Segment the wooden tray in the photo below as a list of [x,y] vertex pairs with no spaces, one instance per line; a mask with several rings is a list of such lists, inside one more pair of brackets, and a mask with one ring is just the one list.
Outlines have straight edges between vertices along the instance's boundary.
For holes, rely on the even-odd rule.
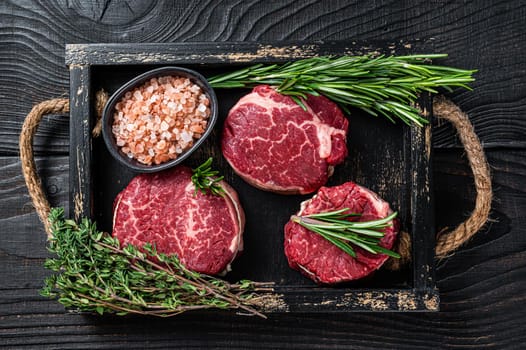
[[[434,278],[434,224],[431,173],[431,127],[409,127],[400,122],[394,125],[382,117],[375,118],[358,110],[352,110],[348,140],[349,155],[344,164],[337,166],[328,186],[352,180],[373,190],[390,203],[392,208],[399,212],[402,228],[412,235],[413,262],[404,270],[393,272],[382,269],[365,279],[332,287],[321,287],[289,268],[283,250],[283,226],[307,196],[285,196],[264,192],[251,187],[233,173],[220,152],[220,132],[223,120],[234,103],[249,90],[225,90],[216,90],[220,106],[219,118],[215,130],[202,147],[185,163],[194,167],[210,156],[214,156],[214,165],[238,192],[247,217],[245,235],[245,251],[233,264],[233,271],[227,275],[227,280],[249,279],[260,281],[274,281],[283,303],[266,312],[400,311],[438,311],[439,300]],[[70,125],[70,216],[77,218],[87,216],[97,220],[99,228],[111,231],[112,203],[117,193],[123,189],[134,175],[113,160],[100,138],[92,138],[91,131],[95,121],[94,108],[94,93],[103,88],[110,94],[128,80],[143,72],[162,65],[176,65],[192,68],[207,76],[236,69],[250,64],[282,62],[319,55],[404,54],[430,52],[429,45],[422,42],[404,43],[325,42],[296,45],[245,43],[110,44],[75,44],[66,46],[66,61],[70,69],[71,120]],[[419,102],[431,119],[430,99],[424,95]]]

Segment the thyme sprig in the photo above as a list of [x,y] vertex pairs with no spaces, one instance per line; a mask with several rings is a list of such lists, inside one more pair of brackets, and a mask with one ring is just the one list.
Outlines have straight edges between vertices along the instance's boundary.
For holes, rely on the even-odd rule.
[[217,196],[221,196],[224,192],[224,188],[220,185],[220,181],[223,180],[224,176],[218,176],[219,172],[220,171],[214,170],[213,171],[211,167],[213,160],[212,156],[203,163],[196,168],[192,169],[193,175],[191,176],[191,180],[195,187],[195,195],[200,190],[203,194],[210,193]]
[[167,256],[157,252],[153,246],[147,245],[140,249],[131,245],[121,246],[118,240],[97,229],[95,224],[86,218],[78,224],[71,220],[64,219],[64,210],[60,208],[53,208],[49,217],[53,233],[47,249],[56,256],[46,260],[45,267],[56,272],[45,280],[45,284],[41,292],[43,296],[55,298],[66,307],[82,311],[90,311],[100,313],[115,313],[119,315],[131,313],[159,316],[172,316],[186,311],[212,308],[225,309],[235,309],[253,315],[264,316],[258,309],[272,293],[272,284],[245,280],[232,284],[221,279],[188,270],[180,262],[176,256]]
[[400,258],[400,255],[379,245],[380,241],[384,236],[383,230],[390,225],[390,223],[397,215],[397,211],[384,218],[370,221],[349,221],[348,219],[353,216],[359,216],[360,214],[349,213],[349,208],[344,208],[339,210],[299,216],[295,215],[291,216],[292,221],[321,236],[351,256],[356,258],[356,253],[353,247],[359,247],[373,254],[381,253],[396,258]]
[[264,65],[258,64],[232,72],[218,75],[208,79],[213,88],[230,88],[253,87],[260,84],[276,86],[278,92],[288,95],[304,108],[303,100],[309,95],[323,95],[337,103],[348,113],[348,107],[357,107],[374,116],[382,115],[394,122],[395,117],[401,119],[404,123],[422,125],[428,122],[413,105],[416,101],[419,93],[425,92],[436,93],[440,87],[450,91],[454,87],[471,88],[467,85],[475,79],[471,76],[477,71],[428,64],[429,60],[447,57],[447,54],[426,54],[422,55],[398,56],[351,56],[333,57],[325,56],[309,58],[283,64]]

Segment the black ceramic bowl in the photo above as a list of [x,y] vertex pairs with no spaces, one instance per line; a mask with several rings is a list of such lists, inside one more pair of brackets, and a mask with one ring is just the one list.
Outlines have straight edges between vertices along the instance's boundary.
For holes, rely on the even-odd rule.
[[[214,91],[205,78],[200,74],[192,70],[184,68],[171,66],[156,69],[149,71],[138,76],[125,84],[114,93],[109,99],[104,109],[102,117],[102,132],[104,141],[109,151],[114,158],[122,164],[136,172],[140,172],[144,173],[165,170],[181,163],[193,153],[206,139],[210,134],[216,122],[218,113],[218,105],[217,98]],[[163,76],[176,76],[188,78],[194,83],[198,85],[207,96],[210,102],[210,114],[207,124],[207,128],[200,138],[195,141],[192,147],[182,153],[175,159],[156,165],[148,165],[141,163],[134,158],[130,158],[124,153],[120,149],[112,132],[112,127],[115,110],[115,105],[121,100],[125,93],[135,88],[140,86],[152,78]]]

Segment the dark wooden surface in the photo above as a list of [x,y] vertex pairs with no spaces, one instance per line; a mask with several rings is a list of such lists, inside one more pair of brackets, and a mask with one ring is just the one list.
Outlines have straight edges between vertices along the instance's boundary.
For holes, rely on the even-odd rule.
[[[526,287],[526,156],[525,152],[526,116],[526,1],[383,1],[365,2],[325,1],[197,1],[193,2],[91,1],[0,1],[0,139],[0,346],[36,348],[287,348],[294,349],[317,348],[345,349],[354,348],[467,348],[522,349],[526,340],[526,312],[524,291]],[[18,135],[25,115],[34,103],[48,98],[69,95],[69,77],[64,60],[64,43],[109,42],[258,41],[293,40],[404,40],[433,38],[436,51],[450,53],[445,63],[466,68],[479,68],[473,92],[459,91],[451,96],[469,114],[484,145],[492,169],[495,194],[490,223],[459,251],[438,264],[437,282],[441,292],[441,312],[420,314],[374,313],[284,315],[263,320],[222,313],[189,314],[173,319],[100,317],[66,314],[60,305],[37,296],[43,278],[48,273],[41,267],[46,254],[43,230],[29,200],[20,170],[18,155]],[[451,128],[446,124],[434,126],[434,174],[437,228],[456,225],[471,209],[474,196],[472,178],[463,153]],[[53,205],[65,205],[68,200],[68,119],[48,117],[37,135],[38,165]]]

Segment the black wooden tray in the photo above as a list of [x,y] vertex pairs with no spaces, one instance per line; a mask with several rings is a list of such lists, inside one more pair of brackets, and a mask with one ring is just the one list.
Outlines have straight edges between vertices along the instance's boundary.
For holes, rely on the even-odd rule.
[[[222,123],[229,109],[247,90],[216,90],[220,106],[219,120],[213,133],[203,146],[185,162],[191,166],[196,166],[210,156],[214,156],[214,165],[238,192],[247,216],[244,253],[233,264],[233,270],[226,278],[230,280],[249,279],[260,281],[274,281],[276,292],[283,301],[266,312],[398,311],[437,311],[439,305],[434,276],[434,224],[431,173],[431,127],[408,127],[402,123],[392,124],[383,117],[376,118],[357,110],[352,110],[348,140],[349,155],[344,164],[338,166],[328,185],[335,185],[351,180],[370,188],[390,203],[392,208],[399,212],[402,228],[411,234],[413,257],[411,264],[401,271],[393,272],[382,269],[365,279],[332,287],[320,287],[289,268],[283,250],[283,226],[307,196],[285,196],[264,192],[251,187],[234,174],[222,157],[219,146]],[[337,55],[430,53],[430,45],[422,42],[405,43],[323,42],[304,44],[266,44],[245,42],[236,43],[110,44],[75,44],[66,46],[66,61],[70,69],[70,95],[71,107],[70,138],[70,217],[88,216],[98,221],[98,227],[111,232],[112,202],[118,192],[123,189],[134,175],[112,159],[100,138],[92,138],[91,131],[95,121],[94,108],[94,93],[103,87],[110,95],[124,83],[142,72],[164,65],[176,65],[192,68],[207,76],[236,69],[250,64],[282,62],[318,55]],[[430,100],[424,96],[419,103],[431,119]]]

